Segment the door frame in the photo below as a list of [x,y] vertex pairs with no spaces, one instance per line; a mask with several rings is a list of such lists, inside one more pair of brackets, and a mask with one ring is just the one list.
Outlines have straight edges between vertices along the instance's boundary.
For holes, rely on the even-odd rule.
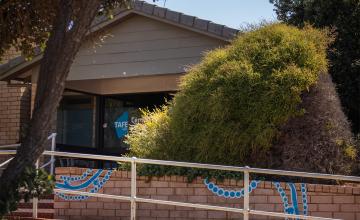
[[[104,130],[103,126],[105,122],[105,102],[106,98],[114,98],[114,96],[123,96],[126,100],[125,96],[140,95],[142,93],[122,94],[117,94],[103,95],[86,92],[72,89],[65,89],[65,91],[74,92],[81,94],[93,96],[95,99],[95,122],[94,120],[95,125],[95,129],[94,133],[95,137],[95,147],[78,146],[72,145],[61,144],[57,143],[57,149],[61,151],[92,154],[107,155],[118,156],[128,152],[128,149],[122,148],[118,150],[110,148],[105,148],[104,143],[105,145],[104,134]],[[169,100],[173,92],[169,91],[165,91],[161,92],[155,92],[152,94],[159,93],[157,94],[163,93],[164,97]],[[166,93],[168,97],[165,97]],[[145,93],[148,94],[150,93]]]
[[95,139],[95,147],[91,147],[72,145],[56,143],[57,148],[61,151],[80,153],[96,154],[103,155],[121,155],[127,152],[126,149],[122,149],[116,152],[106,150],[104,146],[104,130],[103,126],[105,118],[105,99],[113,96],[95,94],[76,90],[70,89],[65,89],[65,91],[75,92],[81,94],[94,96],[95,100],[95,122],[94,120],[95,126],[95,133],[94,131]]

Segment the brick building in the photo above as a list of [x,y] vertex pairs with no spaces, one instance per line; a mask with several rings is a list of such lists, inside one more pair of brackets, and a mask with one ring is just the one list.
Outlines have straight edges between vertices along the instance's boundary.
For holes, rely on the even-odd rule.
[[[20,126],[27,123],[29,118],[30,108],[29,110],[30,105],[29,101],[31,96],[30,92],[31,90],[28,85],[21,82],[16,82],[8,83],[4,81],[0,81],[0,145],[11,144],[17,143],[21,138],[21,134],[24,128],[25,127]],[[0,66],[5,64],[16,57],[20,56],[19,52],[16,51],[15,48],[10,48],[3,56],[0,62]]]
[[[237,34],[238,30],[208,21],[163,8],[140,1],[136,1],[133,8],[128,10],[119,9],[112,20],[104,17],[95,20],[88,40],[84,42],[73,63],[66,84],[66,89],[57,113],[57,150],[103,154],[119,155],[126,151],[127,147],[122,141],[128,130],[128,126],[141,120],[138,109],[142,107],[150,108],[163,104],[166,99],[171,99],[171,94],[177,91],[179,80],[189,66],[197,63],[206,51],[225,45]],[[12,49],[5,57],[9,61],[0,65],[0,144],[11,144],[21,142],[21,136],[26,127],[31,115],[31,101],[34,97],[40,63],[42,56],[40,51],[32,60],[27,61]],[[97,38],[102,38],[101,43],[97,42]]]
[[[239,31],[225,26],[139,1],[137,1],[131,10],[117,10],[113,19],[99,18],[94,22],[90,39],[84,42],[71,68],[66,84],[66,89],[57,112],[57,150],[71,152],[118,155],[125,153],[127,147],[122,141],[127,132],[129,124],[140,122],[138,108],[145,107],[151,108],[163,104],[165,98],[171,99],[171,94],[177,91],[179,80],[185,73],[188,66],[198,63],[204,52],[227,44]],[[43,54],[39,53],[31,60],[27,61],[12,49],[5,56],[4,61],[0,66],[0,145],[19,143],[30,120],[40,62]],[[140,197],[175,201],[227,206],[237,208],[242,207],[243,201],[240,197],[232,200],[217,196],[206,188],[203,179],[198,178],[190,184],[183,176],[166,176],[149,180],[139,176],[137,193]],[[308,184],[307,197],[309,206],[308,210],[311,215],[352,220],[360,219],[360,187],[319,185]],[[129,219],[129,203],[106,199],[94,198],[81,201],[70,201],[56,196],[54,204],[40,203],[40,216],[67,219]],[[188,209],[180,207],[140,203],[138,213],[139,219],[155,220],[174,219],[241,219],[240,215],[224,212]],[[285,206],[272,182],[262,182],[251,196],[250,204],[252,209],[277,212],[282,212]],[[111,178],[99,192],[117,195],[130,195],[130,173],[123,171],[116,171]],[[77,177],[82,176],[86,170],[80,168],[58,167],[56,172],[58,182],[62,175]],[[61,166],[74,166],[97,167],[94,161],[64,160],[56,165]],[[219,186],[230,189],[238,189],[243,187],[242,183],[231,180],[226,180]],[[18,212],[31,215],[31,204],[24,204]],[[287,195],[291,190],[282,182]],[[99,44],[95,39],[99,36],[104,40]],[[252,219],[272,219],[265,217]]]

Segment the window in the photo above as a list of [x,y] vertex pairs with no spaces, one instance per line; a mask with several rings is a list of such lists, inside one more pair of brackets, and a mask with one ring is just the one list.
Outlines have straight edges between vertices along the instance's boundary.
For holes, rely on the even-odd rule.
[[96,148],[95,137],[95,97],[78,93],[70,92],[65,92],[62,100],[58,109],[57,116],[57,143],[65,145],[87,147]]
[[104,122],[103,126],[104,132],[104,148],[107,149],[122,148],[120,149],[126,150],[127,146],[124,142],[125,137],[129,131],[129,126],[140,120],[141,115],[139,110],[135,105],[124,100],[119,97],[117,98],[106,98],[105,101]]
[[66,91],[59,106],[57,114],[57,145],[59,150],[64,151],[87,153],[100,154],[120,155],[127,152],[128,147],[124,140],[129,131],[129,126],[141,121],[141,114],[138,108],[147,108],[151,109],[164,103],[172,97],[167,93],[157,93],[99,96],[84,94],[78,92]]

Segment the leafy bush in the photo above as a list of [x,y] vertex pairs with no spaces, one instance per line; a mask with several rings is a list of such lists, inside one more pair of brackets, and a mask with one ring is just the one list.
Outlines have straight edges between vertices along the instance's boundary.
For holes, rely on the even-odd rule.
[[[235,165],[245,165],[270,167],[271,163],[266,163],[268,154],[281,135],[280,129],[292,118],[301,117],[306,111],[306,106],[300,106],[303,94],[309,91],[316,83],[320,74],[327,71],[326,47],[330,40],[325,32],[309,27],[300,29],[282,24],[270,24],[248,32],[237,37],[229,46],[211,51],[206,54],[201,63],[193,67],[183,79],[179,91],[167,106],[152,112],[144,111],[144,123],[133,126],[127,140],[131,148],[131,154],[140,157],[173,160],[209,163]],[[340,154],[345,155],[343,149]]]
[[308,23],[321,28],[326,27],[331,28],[334,32],[335,36],[334,40],[328,49],[328,55],[331,65],[328,73],[332,76],[341,100],[345,112],[352,124],[354,134],[360,133],[360,81],[360,43],[359,39],[360,31],[360,7],[359,0],[311,0],[307,1],[289,0],[269,0],[274,4],[278,19],[286,23],[301,27]]
[[5,200],[0,200],[0,219],[7,214],[13,211],[17,210],[19,202],[23,199],[26,202],[35,197],[39,198],[40,197],[45,195],[49,195],[53,193],[53,189],[55,185],[55,180],[54,176],[48,174],[45,170],[41,169],[36,169],[33,167],[27,167],[18,180],[13,185],[18,187],[14,187],[10,197]]

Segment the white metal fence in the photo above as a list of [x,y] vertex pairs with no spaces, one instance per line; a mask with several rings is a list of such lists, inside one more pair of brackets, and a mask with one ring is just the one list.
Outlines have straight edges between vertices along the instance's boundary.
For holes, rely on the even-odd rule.
[[[10,149],[19,147],[22,145],[20,144],[11,144],[9,145],[4,145],[0,146],[0,155],[7,155],[16,154],[13,152],[17,152],[14,150],[5,150],[10,148]],[[44,164],[40,167],[40,163],[39,159],[36,161],[35,166],[38,170],[38,168],[44,168],[50,165],[50,174],[53,175],[54,173],[55,157],[51,154],[50,160],[46,163]],[[33,207],[32,210],[33,219],[38,217],[38,198],[34,197],[32,200]],[[49,137],[48,135],[48,140],[51,140],[51,151],[55,151],[56,147],[56,133],[52,133]],[[5,167],[13,158],[9,158],[9,159],[0,164],[0,169]]]
[[[301,177],[319,179],[337,180],[355,182],[360,182],[360,177],[313,173],[289,171],[243,167],[228,166],[209,164],[192,163],[173,161],[156,160],[135,158],[98,155],[82,154],[77,153],[61,152],[55,151],[55,134],[52,137],[52,151],[44,151],[43,155],[47,155],[51,156],[50,164],[54,163],[54,157],[57,156],[73,158],[89,159],[109,161],[131,163],[131,196],[114,195],[59,189],[54,189],[55,192],[70,194],[96,197],[127,201],[131,202],[131,220],[136,220],[136,203],[149,203],[193,208],[200,209],[241,213],[243,214],[243,219],[248,220],[251,215],[267,216],[298,219],[318,219],[329,220],[333,218],[318,217],[314,216],[298,215],[275,212],[263,211],[250,209],[249,204],[249,177],[250,173],[265,174],[281,176]],[[137,197],[136,190],[137,189],[136,182],[137,173],[136,168],[136,164],[147,164],[171,166],[182,167],[206,169],[217,170],[241,172],[244,174],[244,195],[243,208],[235,208],[202,204],[197,204],[184,202],[170,201],[146,198]],[[16,150],[0,150],[0,154],[7,155],[15,154]],[[33,216],[37,218],[37,204],[34,203],[33,212]]]

